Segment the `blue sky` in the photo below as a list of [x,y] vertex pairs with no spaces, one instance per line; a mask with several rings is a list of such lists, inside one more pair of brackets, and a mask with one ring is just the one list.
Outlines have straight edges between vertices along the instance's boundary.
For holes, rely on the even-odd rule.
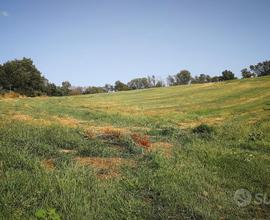
[[119,79],[126,82],[133,78],[148,75],[154,74],[165,79],[168,74],[174,74],[183,69],[188,69],[194,75],[202,73],[213,75],[221,74],[222,70],[229,69],[239,75],[242,68],[261,61],[270,59],[270,23],[270,0],[145,0],[13,0],[0,0],[0,63],[13,59],[25,57],[32,58],[39,69],[50,81],[58,84],[67,79],[74,85],[103,85],[107,83],[113,83]]

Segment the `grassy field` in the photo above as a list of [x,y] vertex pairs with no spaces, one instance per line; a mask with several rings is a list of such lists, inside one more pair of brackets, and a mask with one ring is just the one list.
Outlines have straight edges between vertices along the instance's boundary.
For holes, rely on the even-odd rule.
[[[270,76],[251,79],[229,81],[225,82],[131,91],[108,94],[62,97],[50,97],[7,99],[0,99],[0,219],[163,219],[267,219],[270,215],[270,205],[266,203],[257,204],[254,198],[257,192],[270,197]],[[244,207],[239,207],[234,199],[235,191],[242,188],[247,189],[252,195],[252,202]]]

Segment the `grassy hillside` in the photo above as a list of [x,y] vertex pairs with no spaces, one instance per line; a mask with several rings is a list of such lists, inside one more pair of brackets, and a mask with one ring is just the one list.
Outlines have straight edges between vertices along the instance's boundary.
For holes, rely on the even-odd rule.
[[[38,215],[59,216],[63,219],[238,219],[267,218],[270,214],[270,205],[256,203],[254,197],[257,192],[270,196],[270,85],[270,76],[252,79],[228,81],[226,82],[173,87],[104,94],[54,98],[43,97],[37,98],[0,99],[0,219],[35,219]],[[235,190],[245,188],[251,192],[253,200],[248,206],[239,207],[234,200]]]

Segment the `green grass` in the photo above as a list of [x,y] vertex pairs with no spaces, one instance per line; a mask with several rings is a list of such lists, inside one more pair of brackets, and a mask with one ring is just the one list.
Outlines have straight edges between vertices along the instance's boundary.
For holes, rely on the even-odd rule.
[[[103,94],[67,97],[8,99],[0,99],[0,219],[37,219],[36,214],[38,210],[55,210],[60,219],[267,219],[270,214],[270,205],[256,204],[254,198],[256,193],[263,193],[270,197],[270,114],[269,110],[270,98],[270,77],[257,78],[217,83],[122,92],[111,94]],[[94,164],[82,166],[76,158],[88,158],[98,160],[124,159],[133,165],[123,163],[120,167],[100,167]],[[233,198],[236,190],[242,188],[249,190],[253,197],[252,203],[245,207],[238,207]],[[163,149],[144,147],[133,138],[134,134],[145,142],[164,143]],[[53,161],[53,168],[46,167],[46,161]],[[103,174],[108,174],[110,178],[101,178]],[[198,127],[201,123],[206,125]]]

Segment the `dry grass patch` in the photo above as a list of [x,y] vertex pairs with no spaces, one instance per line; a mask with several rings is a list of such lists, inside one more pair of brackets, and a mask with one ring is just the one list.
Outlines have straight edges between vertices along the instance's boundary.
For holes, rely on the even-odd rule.
[[79,165],[84,166],[90,166],[95,168],[97,172],[97,176],[102,179],[108,179],[114,177],[116,177],[120,175],[120,170],[119,170],[122,165],[126,165],[130,166],[134,165],[134,161],[133,160],[116,157],[112,158],[94,157],[77,157],[76,156],[75,161],[77,161]]
[[76,119],[68,117],[62,117],[54,116],[53,119],[54,120],[58,123],[62,125],[64,125],[70,127],[77,127],[80,123],[80,121]]
[[76,157],[75,160],[81,165],[90,165],[96,168],[103,169],[113,169],[119,167],[123,164],[130,164],[131,160],[126,159],[117,157],[110,158],[98,157]]
[[182,128],[194,128],[200,125],[200,124],[217,125],[222,123],[225,119],[224,117],[213,117],[209,118],[204,118],[197,120],[182,122],[178,123],[179,127]]
[[14,99],[21,98],[25,98],[26,96],[20,94],[15,92],[8,92],[10,93],[6,93],[2,95],[0,95],[0,98],[5,99]]
[[43,167],[47,170],[49,170],[49,171],[54,169],[55,167],[54,160],[53,159],[49,159],[47,160],[43,160],[42,163]]
[[148,149],[152,151],[157,150],[161,150],[164,154],[165,156],[170,157],[172,152],[172,149],[173,145],[167,142],[155,142],[157,143],[152,143],[150,148]]
[[208,124],[213,125],[222,123],[225,119],[224,117],[212,117],[208,118],[202,118],[204,119],[200,120],[200,124]]
[[31,116],[23,114],[14,114],[11,118],[15,120],[22,121],[33,121],[34,120]]
[[109,138],[114,138],[118,139],[122,137],[124,134],[123,130],[119,129],[111,128],[113,127],[107,127],[109,128],[104,128],[102,131],[102,135]]
[[89,139],[92,140],[96,138],[97,134],[97,133],[94,129],[90,128],[86,128],[84,131],[85,136]]
[[132,131],[148,131],[152,129],[145,127],[135,127],[127,128],[125,127],[119,128],[111,126],[85,126],[84,128],[85,136],[89,138],[90,139],[94,139],[98,136],[110,137],[119,138],[126,136],[132,135]]
[[45,126],[51,125],[51,122],[47,120],[43,119],[34,119],[32,116],[18,113],[17,113],[11,116],[12,121],[13,120],[25,122],[33,124],[42,125],[47,125]]
[[98,129],[100,133],[104,134],[105,135],[110,135],[117,136],[119,137],[130,133],[129,129],[125,128],[117,128],[109,126],[107,127],[101,127]]
[[100,136],[112,138],[119,138],[131,133],[128,128],[117,128],[110,126],[103,127],[91,126],[92,127],[87,127],[85,130],[85,135],[90,139],[94,139],[98,136]]

